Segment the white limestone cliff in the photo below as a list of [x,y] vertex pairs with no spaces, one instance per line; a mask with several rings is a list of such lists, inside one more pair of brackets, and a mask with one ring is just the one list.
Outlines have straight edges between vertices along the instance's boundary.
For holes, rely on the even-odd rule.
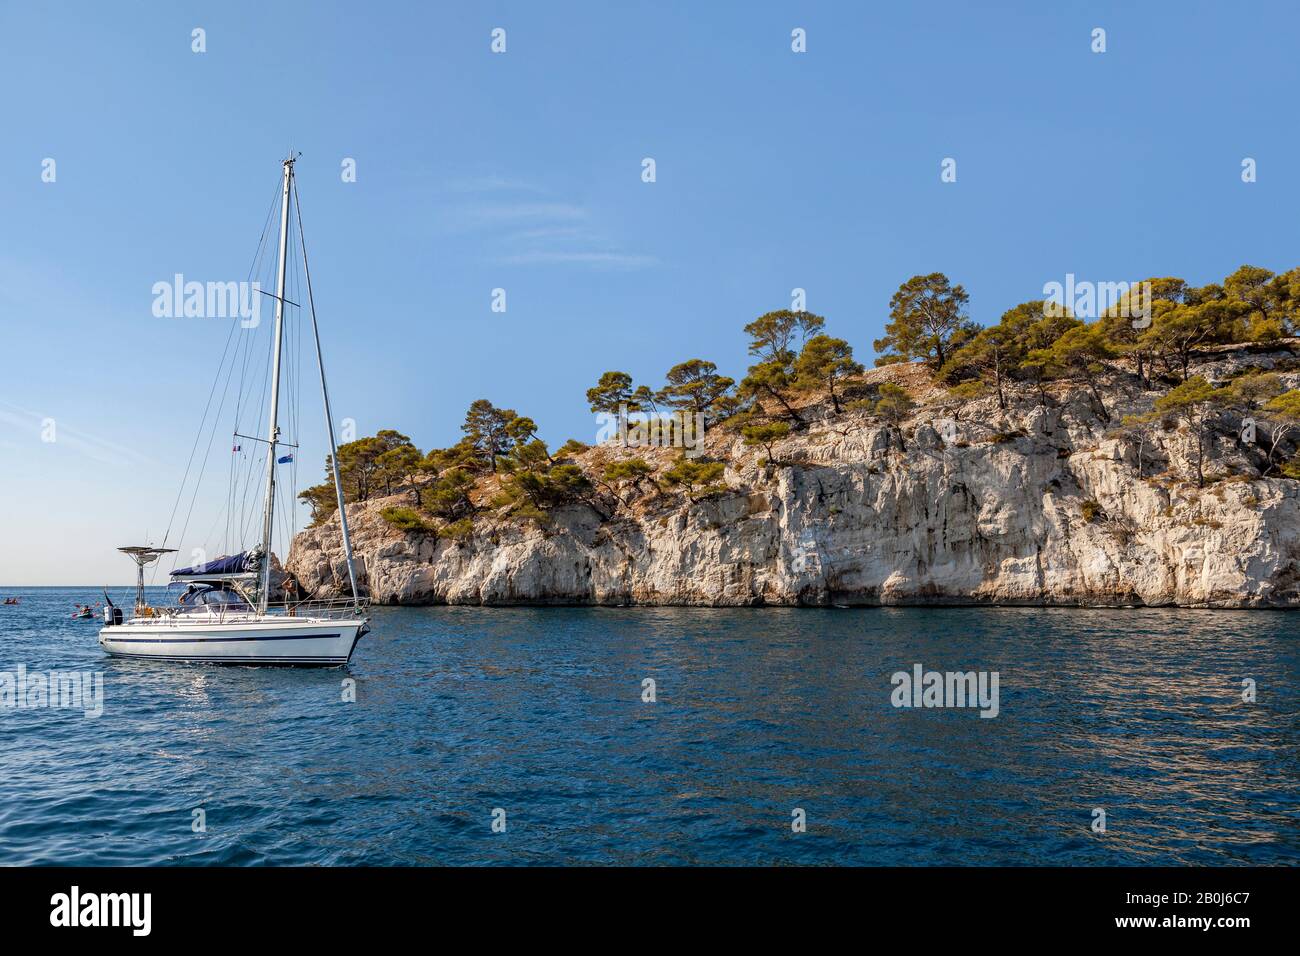
[[[835,605],[987,603],[1041,605],[1154,605],[1263,607],[1300,606],[1300,480],[1257,477],[1263,452],[1238,440],[1230,414],[1207,433],[1207,485],[1198,489],[1192,469],[1195,437],[1182,427],[1152,425],[1141,443],[1110,430],[1123,414],[1150,410],[1157,391],[1108,394],[1110,422],[1100,421],[1081,390],[1059,389],[1045,404],[1023,391],[1004,413],[991,396],[959,405],[928,385],[919,368],[894,366],[869,372],[865,388],[884,380],[902,381],[921,403],[900,430],[855,410],[833,416],[821,405],[804,411],[815,422],[776,445],[773,466],[729,429],[713,429],[706,444],[709,457],[727,462],[726,491],[691,503],[680,493],[620,489],[626,504],[606,495],[610,519],[585,504],[555,510],[546,528],[483,511],[465,541],[396,530],[379,515],[383,506],[410,503],[410,494],[348,506],[365,585],[376,602],[400,604]],[[287,565],[306,588],[329,593],[346,580],[336,517],[297,536]],[[618,457],[641,457],[666,467],[676,451],[601,446],[574,459],[594,474]],[[1217,357],[1200,370],[1221,380],[1246,363],[1268,367],[1276,355]],[[1283,372],[1289,388],[1300,384],[1300,372]]]

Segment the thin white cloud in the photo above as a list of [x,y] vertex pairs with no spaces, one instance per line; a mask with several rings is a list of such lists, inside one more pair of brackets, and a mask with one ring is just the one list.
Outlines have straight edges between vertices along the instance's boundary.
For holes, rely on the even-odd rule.
[[490,175],[451,181],[445,187],[448,192],[461,194],[474,193],[512,191],[536,193],[540,194],[545,192],[533,184],[522,180]]
[[587,226],[570,226],[556,225],[521,230],[506,237],[507,242],[561,241],[599,243],[605,239],[595,230]]
[[[94,461],[111,466],[158,465],[157,461],[121,443],[101,438],[73,427],[54,416],[45,416],[0,399],[0,422],[21,433],[30,442],[66,448]],[[53,421],[53,442],[46,441],[46,421]]]
[[588,206],[557,198],[553,192],[528,181],[501,176],[486,176],[454,182],[448,190],[462,197],[474,197],[455,202],[442,218],[443,227],[456,232],[474,234],[497,251],[492,261],[513,265],[546,265],[628,270],[648,268],[660,264],[655,256],[624,251],[616,241],[602,229]]
[[469,208],[470,218],[485,224],[504,223],[513,223],[530,220],[553,221],[558,220],[571,221],[588,219],[588,213],[582,206],[561,202],[524,202],[513,203],[479,204]]
[[576,252],[534,250],[504,257],[501,261],[510,264],[524,265],[533,264],[577,264],[599,266],[622,269],[638,269],[657,265],[660,261],[652,256],[628,254],[613,252]]

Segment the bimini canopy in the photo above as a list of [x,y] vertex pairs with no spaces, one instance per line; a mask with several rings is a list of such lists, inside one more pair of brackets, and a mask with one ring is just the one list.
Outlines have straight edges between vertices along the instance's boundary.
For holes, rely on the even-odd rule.
[[247,577],[256,573],[259,564],[256,553],[246,551],[233,556],[224,556],[207,563],[173,571],[170,577],[180,580],[218,580]]

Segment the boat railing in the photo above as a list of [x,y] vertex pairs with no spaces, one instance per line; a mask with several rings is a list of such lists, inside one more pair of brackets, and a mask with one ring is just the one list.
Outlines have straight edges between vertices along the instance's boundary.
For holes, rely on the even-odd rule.
[[284,614],[291,616],[318,617],[340,619],[362,615],[370,608],[370,598],[354,599],[350,597],[315,599],[314,598],[296,602],[284,602]]
[[[256,611],[251,604],[233,602],[204,604],[189,606],[146,606],[137,609],[136,618],[153,620],[159,623],[178,623],[200,619],[219,624],[235,620],[245,620]],[[370,608],[370,598],[355,599],[342,597],[274,602],[267,607],[270,613],[292,617],[309,617],[340,620],[362,615]]]

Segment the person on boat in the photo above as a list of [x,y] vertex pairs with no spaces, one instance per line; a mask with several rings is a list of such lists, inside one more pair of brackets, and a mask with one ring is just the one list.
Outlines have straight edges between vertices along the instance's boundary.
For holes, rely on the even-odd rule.
[[292,573],[286,573],[282,583],[282,588],[286,601],[302,601],[306,596],[306,591]]

